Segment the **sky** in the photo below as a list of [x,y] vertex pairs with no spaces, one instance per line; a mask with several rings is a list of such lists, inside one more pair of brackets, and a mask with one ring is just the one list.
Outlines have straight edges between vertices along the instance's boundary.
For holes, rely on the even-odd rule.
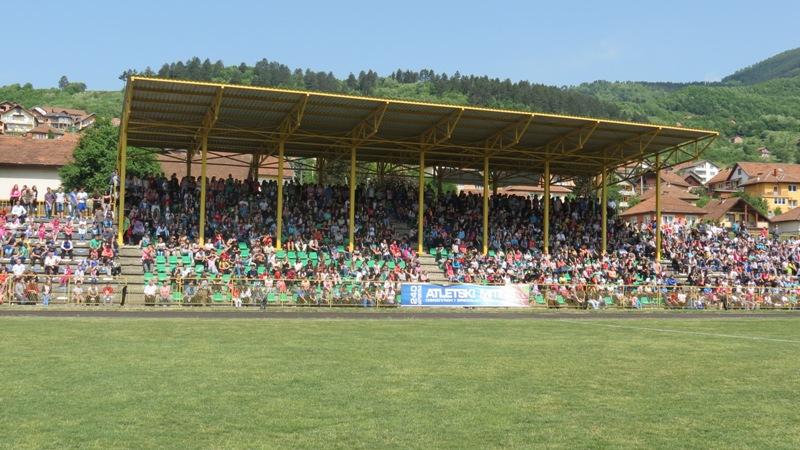
[[36,87],[54,87],[62,74],[95,90],[121,89],[120,73],[129,68],[142,69],[197,56],[228,64],[253,63],[263,58],[297,68],[330,71],[340,77],[371,68],[383,76],[399,68],[415,70],[427,68],[440,72],[483,75],[555,85],[572,85],[596,80],[713,81],[784,50],[800,47],[800,33],[796,32],[800,11],[799,1],[705,1],[701,0],[639,1],[443,1],[247,1],[243,0],[203,1],[141,0],[126,2],[88,0],[67,8],[53,0],[43,0],[35,5],[23,2],[12,8],[2,8],[3,22],[15,30],[25,30],[17,37],[20,51],[6,52],[0,71],[0,85],[31,82]]

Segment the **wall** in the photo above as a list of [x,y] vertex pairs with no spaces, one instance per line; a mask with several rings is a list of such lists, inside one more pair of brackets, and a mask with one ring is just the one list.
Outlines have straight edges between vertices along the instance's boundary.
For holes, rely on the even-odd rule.
[[772,225],[771,230],[774,229],[780,234],[785,234],[783,233],[792,234],[798,234],[800,231],[800,222],[796,221],[788,221],[786,222],[777,222]]
[[15,183],[21,188],[24,185],[32,186],[36,185],[39,193],[39,200],[43,200],[47,186],[56,189],[61,185],[61,181],[59,177],[57,168],[27,167],[22,168],[12,167],[0,167],[0,200],[8,200],[11,189]]

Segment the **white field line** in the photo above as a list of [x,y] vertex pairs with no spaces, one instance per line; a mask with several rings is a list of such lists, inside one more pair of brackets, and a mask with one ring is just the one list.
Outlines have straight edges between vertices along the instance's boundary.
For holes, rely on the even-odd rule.
[[592,325],[611,328],[626,329],[655,332],[694,335],[722,338],[742,339],[747,340],[765,341],[800,344],[800,340],[796,340],[755,336],[750,336],[734,335],[695,331],[657,328],[620,325],[615,325],[600,323],[596,321],[586,320],[575,320],[563,319],[562,321],[571,323]]

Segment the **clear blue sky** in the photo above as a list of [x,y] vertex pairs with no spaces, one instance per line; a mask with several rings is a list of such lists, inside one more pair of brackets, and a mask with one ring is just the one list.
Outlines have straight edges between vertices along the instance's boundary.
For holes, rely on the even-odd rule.
[[643,1],[477,1],[294,1],[270,2],[230,0],[208,2],[159,0],[78,2],[65,7],[53,0],[45,0],[39,4],[19,3],[14,8],[1,8],[7,29],[21,31],[6,47],[0,70],[0,84],[32,82],[35,87],[55,86],[60,75],[88,83],[89,89],[118,89],[123,85],[116,77],[126,68],[144,69],[148,65],[157,70],[163,63],[195,57],[223,60],[228,65],[268,58],[295,67],[332,71],[339,77],[370,68],[384,75],[398,68],[411,69],[431,68],[438,72],[479,74],[558,85],[570,85],[592,80],[711,81],[779,52],[800,46],[799,1]]

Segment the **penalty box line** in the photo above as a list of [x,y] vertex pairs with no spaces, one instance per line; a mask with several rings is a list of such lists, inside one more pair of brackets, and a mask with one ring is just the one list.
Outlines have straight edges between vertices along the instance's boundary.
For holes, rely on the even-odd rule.
[[666,333],[679,334],[696,335],[709,337],[726,338],[749,340],[800,344],[800,340],[796,340],[766,337],[760,336],[746,336],[686,330],[680,330],[660,328],[605,324],[589,320],[575,320],[563,319],[560,321],[572,323],[591,325],[610,328],[625,329]]

